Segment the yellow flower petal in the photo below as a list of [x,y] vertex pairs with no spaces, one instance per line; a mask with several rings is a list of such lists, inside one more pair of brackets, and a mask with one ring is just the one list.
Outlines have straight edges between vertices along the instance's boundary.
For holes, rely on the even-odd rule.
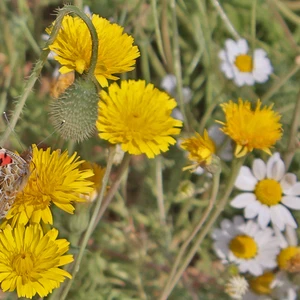
[[172,109],[176,106],[176,102],[165,93],[158,90],[151,84],[146,84],[146,82],[141,80],[138,81],[130,80],[128,81],[121,81],[121,88],[115,83],[109,86],[107,94],[103,89],[100,94],[101,99],[99,102],[99,117],[96,125],[99,132],[100,138],[107,140],[113,144],[121,144],[122,150],[134,155],[146,154],[148,158],[152,158],[160,153],[168,150],[170,145],[175,144],[176,140],[170,136],[179,134],[182,122],[171,117]]
[[259,99],[257,102],[256,108],[253,110],[249,101],[242,102],[244,101],[240,98],[238,104],[229,101],[228,103],[220,104],[225,114],[226,122],[216,121],[224,126],[221,130],[236,142],[235,156],[241,157],[252,151],[255,149],[259,149],[269,154],[271,154],[270,148],[282,137],[282,126],[280,122],[281,115],[272,110],[273,105],[267,106],[261,108],[261,102]]

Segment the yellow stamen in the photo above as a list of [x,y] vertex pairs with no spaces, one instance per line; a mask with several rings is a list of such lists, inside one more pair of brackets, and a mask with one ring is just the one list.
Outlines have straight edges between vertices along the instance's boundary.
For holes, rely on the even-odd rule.
[[235,61],[234,63],[241,73],[242,72],[252,72],[253,68],[253,61],[251,56],[244,54],[237,56]]
[[249,280],[250,288],[253,291],[257,294],[262,295],[267,295],[271,293],[271,288],[270,286],[272,282],[274,279],[274,274],[270,272],[267,272],[262,275]]
[[230,249],[236,257],[240,258],[249,259],[254,258],[257,253],[257,245],[255,241],[252,237],[245,235],[239,235],[237,236],[231,240],[229,247]]
[[278,204],[281,200],[282,196],[282,189],[280,183],[273,179],[265,179],[258,182],[255,188],[255,194],[257,198],[261,203],[266,205],[271,206]]
[[288,270],[292,267],[291,264],[295,257],[298,257],[300,254],[300,247],[293,246],[289,246],[289,247],[282,249],[277,258],[278,265],[281,270]]

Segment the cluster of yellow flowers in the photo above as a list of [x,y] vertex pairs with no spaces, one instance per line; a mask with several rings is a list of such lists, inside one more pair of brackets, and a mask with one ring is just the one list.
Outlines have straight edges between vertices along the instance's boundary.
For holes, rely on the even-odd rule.
[[[92,166],[84,167],[85,162],[79,159],[76,153],[70,156],[65,152],[38,149],[33,144],[33,157],[30,167],[30,176],[24,190],[18,194],[12,207],[2,225],[3,230],[0,234],[0,267],[0,276],[1,288],[5,291],[17,290],[18,296],[31,298],[37,293],[42,298],[59,286],[70,274],[59,267],[70,263],[73,259],[72,255],[65,255],[69,247],[69,242],[64,239],[56,239],[59,232],[55,229],[46,232],[42,224],[54,224],[50,206],[53,204],[64,211],[72,214],[74,210],[73,203],[85,201],[83,196],[91,198],[95,188],[92,178],[95,170]],[[170,145],[174,145],[176,141],[172,136],[180,134],[182,122],[170,116],[177,102],[166,93],[159,90],[151,83],[147,84],[144,80],[129,80],[109,85],[108,80],[117,80],[116,74],[133,70],[136,60],[140,54],[137,46],[133,46],[134,38],[124,33],[122,27],[94,14],[90,17],[99,38],[98,57],[94,75],[101,87],[108,87],[106,91],[102,89],[99,95],[99,111],[96,125],[99,137],[113,144],[120,144],[123,151],[134,155],[145,154],[149,159],[168,150]],[[261,101],[253,111],[250,102],[239,100],[238,104],[231,102],[222,105],[226,121],[218,123],[223,125],[222,131],[236,142],[235,156],[240,157],[256,148],[270,153],[270,149],[281,137],[280,116],[272,110],[271,106],[261,108]],[[56,54],[55,59],[61,64],[60,73],[75,72],[83,75],[90,67],[92,48],[92,40],[86,24],[78,17],[66,16],[63,20],[61,28],[54,42],[48,47]],[[193,162],[192,168],[199,166],[205,167],[211,165],[217,148],[205,130],[204,137],[198,134],[182,142],[182,148],[190,152],[189,157]],[[51,28],[46,31],[51,34]]]

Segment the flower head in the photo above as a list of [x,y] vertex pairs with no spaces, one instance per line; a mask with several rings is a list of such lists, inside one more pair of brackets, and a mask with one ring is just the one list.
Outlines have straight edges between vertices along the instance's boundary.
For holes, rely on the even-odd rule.
[[237,143],[234,156],[241,157],[255,149],[259,149],[264,151],[269,154],[271,154],[270,149],[281,137],[282,133],[280,120],[281,116],[272,110],[272,105],[268,107],[266,106],[262,108],[260,100],[258,100],[255,110],[252,110],[250,102],[239,99],[239,103],[237,104],[230,101],[228,103],[220,104],[225,114],[226,122],[216,121],[224,126],[221,130]]
[[236,299],[240,300],[247,291],[249,287],[249,285],[245,277],[239,276],[241,275],[237,275],[232,277],[231,277],[225,286],[225,291],[232,299]]
[[221,223],[221,229],[215,229],[212,236],[215,241],[214,246],[217,255],[226,262],[233,262],[237,265],[241,273],[249,272],[256,276],[261,275],[265,269],[277,267],[276,256],[279,251],[279,243],[278,238],[274,236],[274,232],[270,227],[263,230],[259,228],[259,225],[251,220],[246,222],[239,216],[235,216],[232,223],[229,219],[224,219]]
[[271,272],[265,272],[265,273],[259,276],[253,278],[249,280],[250,290],[256,294],[257,295],[271,295],[271,291],[272,291],[271,285],[275,277],[275,275]]
[[272,66],[269,59],[267,57],[267,53],[262,49],[255,49],[252,56],[248,53],[249,51],[247,42],[245,39],[241,39],[236,42],[228,38],[225,43],[225,50],[221,50],[219,53],[219,57],[221,60],[221,69],[225,74],[228,79],[233,79],[237,86],[252,85],[256,82],[261,83],[266,82],[273,70]]
[[284,230],[286,225],[296,228],[298,227],[292,215],[286,207],[299,210],[300,208],[300,183],[296,183],[296,175],[289,173],[285,174],[285,168],[284,163],[280,158],[279,153],[275,153],[268,161],[266,165],[261,159],[254,159],[252,170],[244,165],[241,169],[235,183],[235,187],[245,192],[237,196],[232,200],[231,205],[236,208],[244,208],[244,217],[250,219],[258,216],[258,223],[262,228],[266,228],[270,221],[281,230]]
[[11,209],[7,214],[6,219],[10,220],[13,226],[17,223],[26,224],[29,220],[33,223],[39,223],[41,219],[45,223],[53,224],[52,214],[50,208],[52,203],[61,209],[72,214],[74,210],[72,202],[80,202],[84,201],[78,194],[89,194],[92,190],[92,182],[87,179],[93,175],[92,170],[79,170],[79,166],[83,163],[79,158],[75,152],[70,158],[67,152],[62,153],[58,150],[51,152],[50,147],[45,151],[33,145],[33,158],[30,166],[31,174],[27,183],[23,191],[18,194],[14,203]]
[[188,158],[192,161],[194,162],[194,164],[184,169],[190,168],[195,169],[199,166],[204,167],[209,165],[212,163],[213,155],[214,155],[216,151],[216,147],[214,143],[210,137],[209,136],[206,130],[204,130],[203,137],[200,134],[196,133],[193,137],[185,139],[183,141],[181,144],[181,148],[189,152]]
[[88,194],[82,194],[81,197],[89,202],[93,202],[95,200],[99,193],[101,189],[102,185],[102,180],[104,176],[106,168],[102,168],[102,167],[95,163],[91,163],[86,161],[80,165],[80,170],[93,170],[94,174],[90,177],[87,179],[93,183],[92,188],[94,189]]
[[60,283],[64,281],[65,277],[72,278],[69,273],[59,267],[67,264],[73,261],[72,255],[63,255],[69,250],[69,242],[64,239],[56,239],[58,235],[58,231],[53,229],[44,234],[41,226],[36,224],[25,227],[19,224],[17,227],[13,228],[9,225],[0,233],[0,277],[1,287],[3,291],[12,291],[17,290],[18,297],[26,297],[31,299],[37,293],[40,297],[44,297],[60,286]]
[[[135,61],[140,55],[139,51],[137,46],[133,46],[133,38],[125,33],[123,33],[123,28],[116,24],[112,24],[106,19],[94,14],[90,17],[97,33],[99,42],[97,63],[95,71],[95,76],[102,87],[108,86],[107,79],[116,80],[119,78],[112,74],[128,72],[134,69]],[[57,54],[54,58],[62,65],[60,72],[64,74],[74,70],[81,74],[89,69],[92,50],[92,40],[87,26],[80,17],[65,16],[62,23],[62,26],[54,42],[48,47]],[[47,33],[51,33],[51,28],[47,28]]]
[[146,82],[141,80],[138,81],[131,80],[127,81],[122,81],[120,87],[115,83],[109,86],[108,93],[103,90],[100,92],[99,111],[99,117],[96,125],[99,132],[100,138],[107,140],[113,144],[121,144],[122,150],[134,155],[145,153],[147,157],[152,158],[161,152],[165,152],[169,149],[169,145],[175,144],[176,140],[170,135],[176,135],[180,133],[180,129],[182,122],[171,117],[172,110],[176,105],[176,101],[154,87],[153,84],[146,84]]

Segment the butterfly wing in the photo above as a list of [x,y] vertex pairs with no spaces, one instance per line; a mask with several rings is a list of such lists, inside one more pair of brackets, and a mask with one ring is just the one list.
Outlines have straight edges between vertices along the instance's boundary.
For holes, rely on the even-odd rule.
[[22,157],[16,154],[5,149],[1,148],[0,151],[0,219],[5,217],[9,210],[13,204],[18,193],[22,191],[27,181],[30,174],[30,164],[31,158],[28,158],[28,160],[23,159]]

